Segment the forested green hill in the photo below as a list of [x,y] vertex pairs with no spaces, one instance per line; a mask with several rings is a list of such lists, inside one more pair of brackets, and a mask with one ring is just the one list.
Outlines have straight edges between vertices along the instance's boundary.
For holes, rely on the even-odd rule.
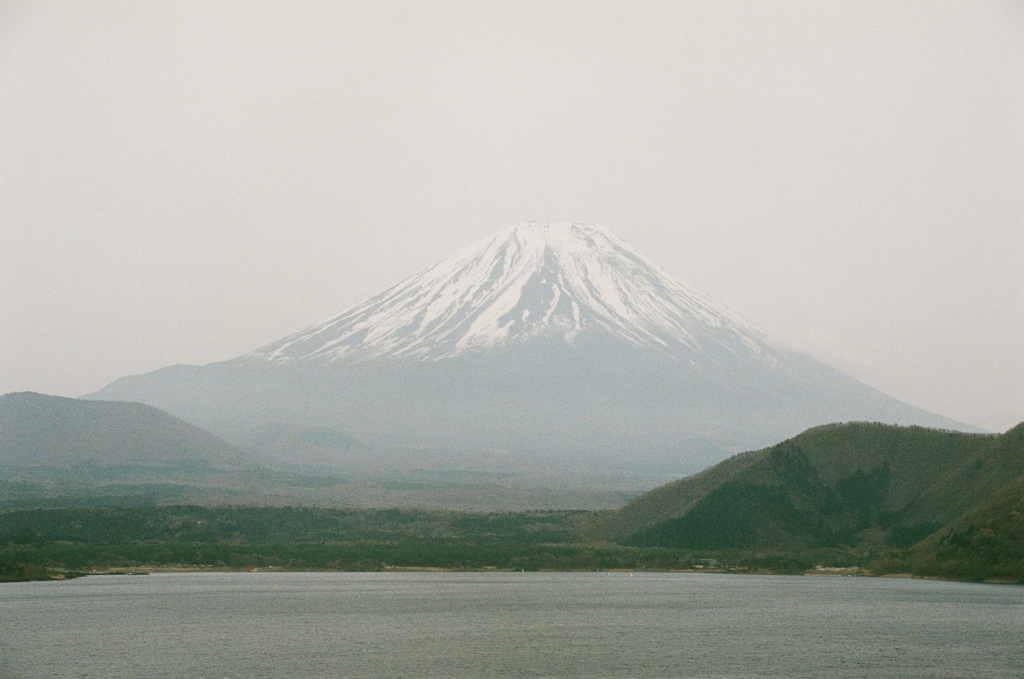
[[[769,449],[739,455],[715,467],[648,493],[599,523],[595,534],[635,546],[698,550],[753,550],[797,553],[836,548],[883,561],[891,568],[906,567],[935,574],[956,573],[959,578],[975,573],[1024,573],[1019,527],[1024,485],[1024,424],[998,436],[863,423],[817,427]],[[909,548],[906,558],[882,557]]]

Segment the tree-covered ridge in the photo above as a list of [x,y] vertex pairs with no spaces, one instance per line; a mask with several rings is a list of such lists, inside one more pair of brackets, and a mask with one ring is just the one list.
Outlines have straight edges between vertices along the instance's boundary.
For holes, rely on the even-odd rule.
[[818,427],[771,448],[738,456],[712,469],[661,488],[638,499],[602,523],[603,534],[635,546],[696,550],[711,549],[789,551],[795,553],[821,549],[849,550],[890,569],[899,567],[934,575],[954,574],[960,578],[982,575],[1012,579],[1024,573],[1024,541],[1018,532],[1024,485],[1024,425],[999,436],[864,423]]
[[[888,511],[908,507],[926,520],[945,523],[977,503],[995,488],[1009,483],[1024,472],[1018,465],[1006,464],[1006,459],[1021,455],[999,448],[1008,435],[1000,436],[964,433],[915,427],[901,427],[872,423],[846,423],[816,427],[771,448],[740,454],[704,471],[656,489],[636,499],[611,518],[603,528],[607,535],[622,539],[654,524],[683,516],[708,495],[727,482],[746,484],[777,486],[786,478],[795,482],[799,480],[794,465],[802,457],[820,483],[837,492],[844,487],[851,493],[863,475],[882,474],[882,468],[888,468],[883,505]],[[960,483],[964,473],[975,482],[966,486]],[[785,450],[796,450],[795,456],[786,456]],[[995,450],[997,460],[985,460]],[[796,493],[801,484],[797,483],[793,488]]]

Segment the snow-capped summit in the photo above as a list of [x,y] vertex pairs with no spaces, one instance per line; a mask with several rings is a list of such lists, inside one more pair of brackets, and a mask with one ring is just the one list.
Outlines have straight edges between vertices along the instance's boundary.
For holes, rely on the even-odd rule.
[[414,358],[431,361],[480,350],[526,342],[534,337],[560,338],[572,345],[581,335],[598,333],[691,362],[724,350],[774,362],[777,358],[764,333],[700,292],[679,283],[607,229],[591,224],[523,222],[463,249],[326,322],[290,336],[254,352],[248,358],[279,362],[325,360],[357,361],[370,358]]
[[202,366],[174,366],[116,381],[92,397],[143,402],[156,406],[241,444],[271,421],[298,428],[328,428],[367,443],[374,451],[335,462],[423,470],[427,454],[446,465],[478,470],[490,468],[492,455],[518,474],[531,463],[593,465],[605,469],[694,471],[740,450],[770,445],[812,426],[836,421],[863,420],[955,428],[962,425],[902,403],[814,360],[776,347],[766,334],[701,293],[678,282],[609,231],[595,225],[525,222],[501,231],[450,256],[330,320],[235,359]]

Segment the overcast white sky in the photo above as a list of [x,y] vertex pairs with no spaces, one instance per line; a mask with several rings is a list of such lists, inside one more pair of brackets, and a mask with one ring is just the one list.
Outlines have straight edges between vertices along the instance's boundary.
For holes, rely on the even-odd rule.
[[335,314],[457,249],[522,219],[602,222],[684,282],[703,290],[782,340],[900,399],[973,424],[1001,431],[1024,419],[1024,2],[1001,2],[569,2],[60,2],[6,0],[0,4],[0,393],[25,389],[74,397],[121,377],[176,363],[204,363],[231,358]]

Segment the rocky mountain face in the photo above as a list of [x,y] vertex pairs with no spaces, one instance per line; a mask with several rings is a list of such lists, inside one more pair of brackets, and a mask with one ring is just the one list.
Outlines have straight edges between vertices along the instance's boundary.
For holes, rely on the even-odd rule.
[[[332,461],[341,468],[458,468],[520,470],[525,466],[558,466],[560,472],[598,468],[677,473],[697,471],[737,451],[764,446],[826,421],[859,420],[956,428],[962,425],[902,403],[810,358],[785,351],[765,333],[700,292],[678,282],[609,231],[594,225],[526,223],[506,229],[435,264],[334,318],[232,360],[203,366],[172,366],[148,374],[123,378],[89,397],[147,402],[235,442],[252,441],[254,431],[270,422],[306,428],[326,427],[368,445],[334,448]],[[302,462],[300,449],[289,462]]]

